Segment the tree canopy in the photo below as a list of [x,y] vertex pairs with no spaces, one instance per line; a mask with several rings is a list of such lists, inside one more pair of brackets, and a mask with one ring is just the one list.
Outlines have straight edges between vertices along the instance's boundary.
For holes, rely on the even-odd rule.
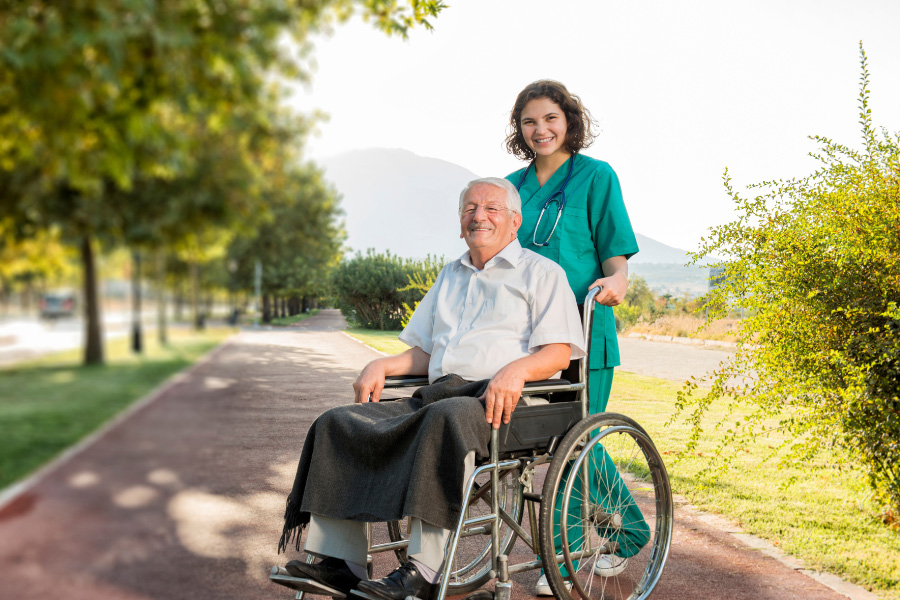
[[[727,397],[731,407],[750,406],[749,416],[727,415],[718,426],[726,432],[719,452],[725,462],[755,435],[776,432],[786,435],[787,460],[807,461],[836,446],[849,452],[852,462],[863,466],[873,487],[886,502],[885,519],[900,514],[900,134],[875,129],[869,104],[869,76],[865,52],[861,45],[861,76],[859,102],[862,148],[858,150],[817,136],[819,169],[809,177],[751,185],[758,195],[747,199],[732,189],[726,170],[725,183],[739,218],[713,230],[694,257],[723,256],[721,284],[710,292],[710,321],[735,308],[745,308],[737,354],[712,377],[712,391],[704,397],[693,394],[699,382],[693,380],[679,396],[678,406],[694,424],[695,442],[699,436],[702,415],[712,402]],[[750,381],[739,388],[725,385],[730,376],[747,377]]]
[[44,0],[0,0],[0,210],[13,220],[16,236],[24,239],[52,229],[80,248],[83,263],[88,327],[85,362],[103,362],[94,272],[95,241],[140,245],[176,244],[204,234],[201,228],[232,228],[266,212],[264,193],[267,177],[290,156],[297,157],[308,125],[303,119],[284,115],[278,80],[310,77],[303,64],[309,34],[358,12],[386,33],[404,35],[414,25],[426,26],[445,7],[440,0],[213,0],[74,0],[61,4]]

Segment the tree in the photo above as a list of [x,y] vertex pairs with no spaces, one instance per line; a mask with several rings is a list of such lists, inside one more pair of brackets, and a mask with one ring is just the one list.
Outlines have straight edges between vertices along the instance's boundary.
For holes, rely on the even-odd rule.
[[19,240],[15,235],[12,219],[0,219],[0,304],[5,304],[9,295],[15,288],[24,286],[29,291],[35,281],[42,285],[56,282],[74,273],[72,251],[60,243],[59,231],[38,231],[29,239]]
[[235,124],[246,118],[262,124],[268,117],[273,76],[306,77],[300,56],[289,56],[282,38],[286,32],[302,49],[309,33],[334,20],[346,19],[357,7],[382,30],[403,35],[414,24],[425,25],[445,7],[439,0],[325,0],[318,2],[221,0],[217,2],[172,0],[72,0],[63,6],[43,0],[0,1],[0,180],[0,208],[18,222],[17,232],[26,237],[57,226],[67,241],[79,247],[83,265],[87,314],[85,363],[103,362],[94,260],[96,239],[117,241],[117,223],[109,218],[115,192],[130,193],[139,180],[190,178],[196,166],[193,160],[208,137],[197,131],[223,132],[240,147],[245,135]]
[[[712,376],[712,391],[703,398],[694,395],[698,381],[691,381],[679,395],[678,407],[693,425],[693,436],[686,453],[694,449],[701,430],[700,418],[714,400],[729,398],[731,407],[746,405],[752,410],[745,419],[730,413],[719,424],[726,433],[718,450],[725,466],[736,451],[754,436],[774,432],[787,434],[785,461],[806,461],[834,447],[848,451],[868,475],[871,485],[887,503],[886,516],[900,512],[900,134],[876,133],[869,105],[869,77],[865,52],[860,44],[862,72],[859,99],[863,147],[860,151],[817,136],[819,169],[807,178],[767,182],[750,187],[760,194],[751,199],[740,196],[732,189],[726,170],[725,186],[739,213],[736,221],[713,229],[694,258],[724,256],[721,284],[709,293],[709,322],[735,308],[746,309],[735,357]],[[752,373],[755,379],[740,388],[727,387],[727,378]]]
[[[256,228],[236,237],[228,249],[228,258],[236,267],[234,276],[244,289],[252,289],[255,264],[258,260],[263,265],[262,292],[266,298],[273,297],[290,306],[289,312],[295,314],[325,294],[331,269],[339,263],[344,234],[339,218],[338,194],[325,180],[321,171],[312,164],[297,166],[283,165],[283,172],[271,172],[272,182],[263,195],[268,212]],[[267,311],[263,319],[268,322],[272,313]]]

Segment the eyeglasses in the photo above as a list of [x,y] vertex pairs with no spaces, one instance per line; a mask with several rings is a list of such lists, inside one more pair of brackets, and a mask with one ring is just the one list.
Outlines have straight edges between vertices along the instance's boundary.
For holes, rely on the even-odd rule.
[[461,215],[468,217],[474,216],[478,208],[482,208],[489,217],[499,215],[502,211],[511,210],[510,208],[500,205],[468,205],[462,209]]

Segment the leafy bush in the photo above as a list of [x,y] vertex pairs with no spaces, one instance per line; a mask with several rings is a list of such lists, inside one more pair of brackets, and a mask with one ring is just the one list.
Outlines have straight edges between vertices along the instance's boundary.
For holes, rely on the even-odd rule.
[[650,318],[654,309],[655,297],[645,279],[639,276],[631,276],[629,280],[628,288],[623,302],[614,308],[617,330],[621,331],[634,325],[643,319]]
[[[860,121],[864,146],[861,152],[818,136],[820,169],[806,178],[757,184],[758,197],[743,199],[731,187],[726,170],[725,185],[739,215],[736,221],[713,229],[694,258],[724,256],[722,283],[709,293],[709,321],[736,307],[748,310],[740,330],[737,355],[713,375],[711,392],[701,399],[691,395],[699,382],[691,381],[679,395],[677,405],[694,427],[694,437],[685,452],[693,451],[701,430],[701,416],[716,398],[732,398],[732,408],[744,403],[753,409],[749,417],[726,416],[718,425],[726,432],[718,453],[724,466],[756,435],[776,432],[787,437],[784,445],[791,449],[785,461],[808,461],[834,446],[844,448],[867,473],[870,483],[887,504],[884,515],[886,522],[900,513],[900,203],[900,134],[876,134],[869,107],[868,71],[865,53],[861,47]],[[753,373],[753,379],[739,389],[725,385],[729,377]]]
[[426,260],[431,263],[421,265],[422,270],[411,275],[408,275],[408,284],[398,290],[398,292],[415,294],[417,296],[411,306],[405,302],[402,305],[404,313],[401,324],[405,328],[416,309],[420,301],[434,284],[439,273],[442,267],[439,263],[431,261],[431,256]]
[[430,273],[436,274],[441,269],[441,261],[430,256],[423,260],[404,259],[388,253],[377,253],[370,248],[365,255],[358,253],[352,258],[343,260],[333,273],[332,284],[337,303],[345,317],[352,325],[369,329],[394,330],[402,328],[409,305],[415,306],[422,298],[427,288],[423,291],[411,284],[415,282],[426,283]]
[[629,329],[640,323],[652,323],[662,318],[680,315],[690,315],[700,310],[700,304],[688,294],[678,298],[669,293],[660,295],[650,288],[645,279],[640,276],[631,276],[626,294],[623,302],[614,308],[617,331]]

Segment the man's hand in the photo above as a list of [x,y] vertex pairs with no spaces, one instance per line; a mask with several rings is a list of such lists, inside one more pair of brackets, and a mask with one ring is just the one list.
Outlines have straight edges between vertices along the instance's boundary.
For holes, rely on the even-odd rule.
[[526,381],[538,381],[549,377],[568,366],[571,350],[569,344],[553,343],[542,346],[535,353],[511,362],[496,373],[489,383],[485,393],[479,398],[485,400],[486,408],[486,421],[496,429],[502,424],[508,424],[522,392]]
[[353,384],[355,398],[354,403],[379,402],[384,387],[386,374],[383,359],[377,359],[367,364],[360,373]]
[[517,367],[515,363],[511,363],[495,374],[481,398],[486,400],[486,420],[495,429],[499,429],[501,423],[508,423],[522,392],[526,379],[526,375],[521,368]]
[[401,375],[427,375],[430,355],[417,346],[407,350],[403,353],[374,360],[367,364],[353,383],[355,403],[379,402],[384,388],[386,376]]

